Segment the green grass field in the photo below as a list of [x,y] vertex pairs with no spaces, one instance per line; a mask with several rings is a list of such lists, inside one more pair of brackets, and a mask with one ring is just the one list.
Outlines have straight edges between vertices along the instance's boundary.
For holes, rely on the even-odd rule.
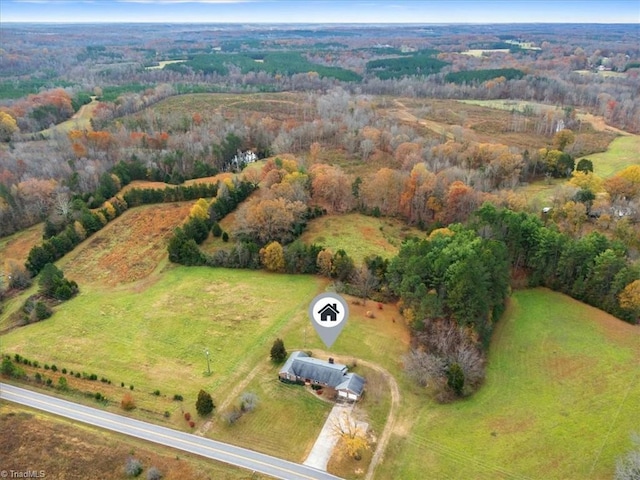
[[593,154],[585,157],[593,162],[594,169],[594,173],[604,178],[612,176],[627,167],[634,164],[640,164],[640,136],[624,136],[616,138],[609,146],[606,152]]
[[412,414],[414,421],[411,431],[394,438],[378,478],[433,479],[612,479],[616,458],[631,447],[630,434],[639,429],[637,407],[640,403],[640,335],[637,328],[560,294],[539,289],[515,292],[507,313],[498,327],[492,343],[486,383],[478,393],[469,399],[450,405],[436,405],[426,400],[415,405]]
[[365,257],[371,255],[379,255],[384,258],[390,258],[397,253],[403,240],[409,236],[426,237],[426,233],[414,228],[408,227],[398,220],[387,218],[378,218],[353,213],[342,215],[326,215],[313,220],[309,223],[301,238],[307,244],[317,243],[335,252],[340,249],[344,249],[354,260],[355,264],[361,264]]
[[566,183],[566,179],[545,179],[517,187],[516,191],[524,195],[527,203],[531,207],[535,208],[536,211],[540,210],[542,207],[551,205],[553,195],[557,188],[558,188]]
[[[612,176],[627,167],[634,164],[640,164],[640,136],[632,135],[627,136],[621,136],[614,139],[605,152],[592,154],[585,157],[593,162],[594,169],[594,173],[603,178],[607,178]],[[531,205],[543,206],[549,204],[552,196],[556,188],[566,182],[560,179],[552,179],[550,180],[541,180],[522,187],[518,187],[518,192],[523,193],[527,196],[527,202]],[[576,164],[580,160],[576,159]]]
[[[157,282],[142,291],[138,289],[104,289],[97,286],[84,286],[79,296],[59,307],[52,319],[13,330],[2,337],[2,352],[18,352],[29,358],[79,371],[93,372],[119,383],[134,384],[147,393],[157,389],[167,394],[179,393],[193,400],[200,388],[207,388],[218,398],[223,398],[233,385],[258,363],[266,359],[272,342],[283,327],[295,316],[306,316],[307,303],[318,293],[321,283],[317,278],[306,276],[268,275],[262,272],[180,267],[167,270]],[[206,378],[206,347],[211,351],[213,376]]]
[[[106,290],[96,283],[84,286],[79,296],[59,307],[52,319],[10,331],[1,337],[2,353],[20,353],[27,358],[77,371],[92,373],[112,379],[112,386],[73,381],[84,390],[96,387],[117,403],[129,385],[136,385],[133,394],[138,407],[134,415],[160,422],[164,409],[172,413],[168,423],[175,428],[188,429],[182,418],[183,411],[194,413],[195,396],[200,388],[210,391],[218,405],[230,399],[232,406],[244,390],[258,393],[260,405],[256,411],[243,417],[236,425],[226,426],[218,415],[207,435],[297,461],[304,460],[322,426],[331,405],[297,387],[281,384],[277,379],[277,370],[268,359],[271,342],[280,335],[290,351],[297,348],[325,349],[308,322],[307,303],[325,287],[327,281],[313,276],[268,274],[263,272],[202,268],[171,267],[154,280]],[[332,350],[333,355],[374,359],[391,366],[395,374],[399,372],[399,358],[407,349],[408,335],[403,322],[390,320],[401,317],[392,305],[377,311],[375,319],[365,318],[365,310],[375,308],[373,301],[365,305],[353,305],[350,323]],[[384,385],[378,385],[378,391],[365,406],[374,428],[382,430],[388,413],[389,401]],[[234,389],[255,370],[259,371],[239,392]],[[206,347],[210,350],[212,375],[207,377]],[[175,393],[185,396],[185,402],[172,402]],[[158,388],[162,397],[151,395]],[[297,429],[290,429],[294,417]]]

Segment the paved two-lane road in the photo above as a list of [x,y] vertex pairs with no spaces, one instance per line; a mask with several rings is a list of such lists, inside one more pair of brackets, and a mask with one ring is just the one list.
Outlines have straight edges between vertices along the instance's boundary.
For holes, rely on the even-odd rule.
[[339,480],[339,478],[320,470],[242,448],[145,422],[118,415],[6,384],[0,383],[0,399],[21,404],[30,407],[110,430],[212,459],[285,480]]

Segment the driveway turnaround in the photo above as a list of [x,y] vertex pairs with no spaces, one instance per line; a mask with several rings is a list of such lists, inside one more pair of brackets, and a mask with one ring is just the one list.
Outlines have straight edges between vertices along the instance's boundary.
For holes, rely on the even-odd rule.
[[85,423],[184,451],[284,480],[340,480],[338,477],[308,466],[298,464],[243,448],[201,437],[89,407],[17,387],[0,383],[0,399],[20,404]]

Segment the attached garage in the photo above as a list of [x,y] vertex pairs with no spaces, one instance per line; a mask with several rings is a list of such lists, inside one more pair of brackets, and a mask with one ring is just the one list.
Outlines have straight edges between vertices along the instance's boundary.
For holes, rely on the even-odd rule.
[[343,382],[336,386],[336,390],[339,398],[344,400],[356,402],[362,394],[364,388],[365,380],[363,377],[353,373],[348,373],[345,377]]

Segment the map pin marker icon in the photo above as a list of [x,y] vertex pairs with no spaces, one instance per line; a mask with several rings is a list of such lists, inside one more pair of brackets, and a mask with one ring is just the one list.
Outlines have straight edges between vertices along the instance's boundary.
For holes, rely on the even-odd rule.
[[324,293],[316,296],[312,301],[309,307],[308,313],[314,328],[326,346],[330,348],[336,340],[346,324],[349,312],[347,302],[339,295],[335,293]]

